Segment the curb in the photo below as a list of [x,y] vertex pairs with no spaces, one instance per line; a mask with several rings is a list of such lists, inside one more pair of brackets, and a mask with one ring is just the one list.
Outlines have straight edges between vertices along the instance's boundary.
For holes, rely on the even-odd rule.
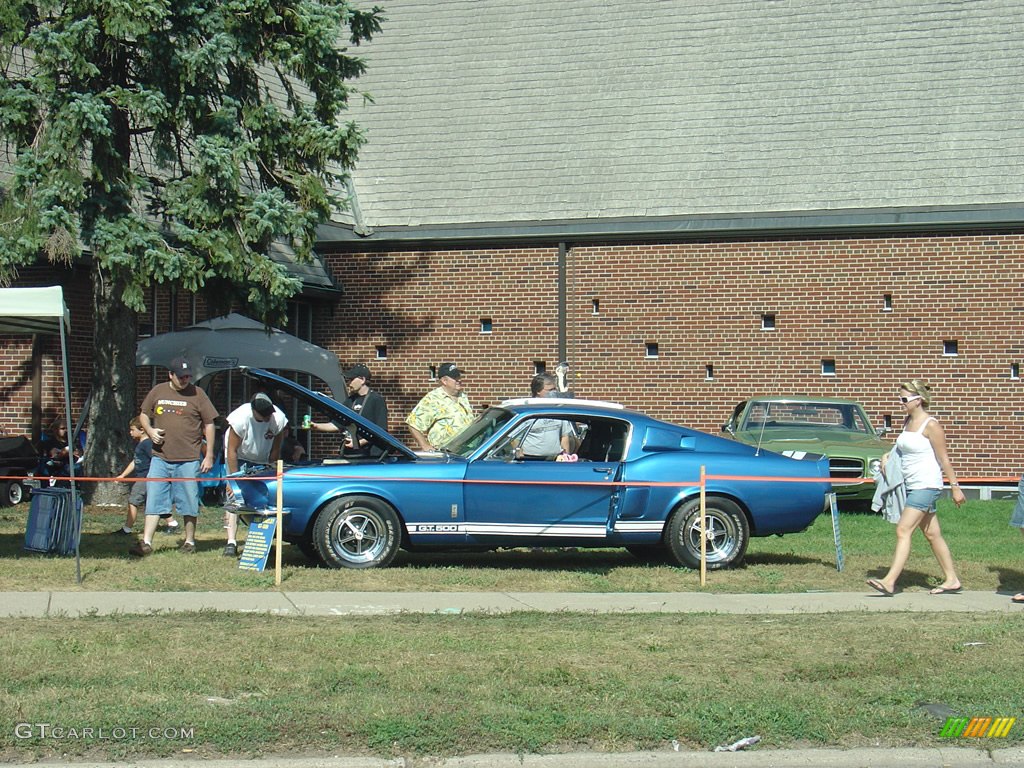
[[302,617],[323,616],[381,616],[407,614],[506,614],[520,612],[538,612],[604,614],[629,613],[688,613],[766,615],[771,614],[822,614],[848,612],[872,613],[876,612],[1013,613],[1023,610],[1005,595],[981,591],[935,596],[924,591],[899,593],[894,598],[876,593],[820,592],[765,594],[723,594],[708,592],[637,593],[485,592],[291,592],[269,590],[265,592],[125,592],[71,591],[0,592],[0,617],[41,618],[136,614],[155,615],[180,612],[219,611]]
[[[235,768],[240,764],[253,768],[888,768],[995,768],[1024,765],[1024,748],[991,750],[951,747],[947,748],[869,748],[849,749],[755,750],[747,752],[677,752],[573,753],[540,755],[503,753],[471,755],[445,758],[425,757],[403,758],[345,757],[304,758],[267,758],[236,760],[201,760],[203,768]],[[196,759],[148,759],[137,761],[96,762],[45,762],[53,768],[108,768],[113,765],[135,768],[195,768]],[[39,763],[14,763],[10,765],[39,765]]]

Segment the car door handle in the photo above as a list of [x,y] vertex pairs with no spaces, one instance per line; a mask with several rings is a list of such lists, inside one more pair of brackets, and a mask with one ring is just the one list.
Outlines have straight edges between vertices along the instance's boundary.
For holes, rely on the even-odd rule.
[[609,467],[594,467],[593,472],[606,474],[610,474],[613,470]]

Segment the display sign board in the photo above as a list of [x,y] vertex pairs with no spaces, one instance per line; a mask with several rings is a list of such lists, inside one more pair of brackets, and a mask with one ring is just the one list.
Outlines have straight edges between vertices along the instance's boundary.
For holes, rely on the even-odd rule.
[[242,555],[239,561],[239,569],[257,571],[262,572],[265,568],[268,556],[274,541],[277,523],[277,515],[268,515],[266,516],[254,517],[250,524]]
[[829,493],[829,499],[834,537],[834,542],[836,550],[836,563],[837,571],[843,571],[844,563],[844,559],[840,534],[840,524],[839,511],[837,503],[837,497],[835,493]]

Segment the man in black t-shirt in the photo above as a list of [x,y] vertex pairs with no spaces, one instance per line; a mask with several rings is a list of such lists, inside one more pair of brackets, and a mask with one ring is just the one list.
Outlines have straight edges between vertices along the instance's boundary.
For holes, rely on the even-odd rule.
[[[380,394],[369,387],[371,373],[365,364],[356,364],[342,374],[347,381],[347,398],[341,403],[378,426],[387,432],[388,414],[386,403]],[[366,435],[360,435],[354,423],[346,426],[342,443],[343,455],[347,457],[365,457],[378,455],[379,451],[372,448]],[[338,432],[338,428],[334,423],[328,422],[320,423],[314,422],[309,426],[313,431],[330,432]]]

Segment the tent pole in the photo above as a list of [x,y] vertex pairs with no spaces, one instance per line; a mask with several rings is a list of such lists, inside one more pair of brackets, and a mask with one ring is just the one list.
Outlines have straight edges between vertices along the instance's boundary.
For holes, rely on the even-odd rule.
[[[69,441],[69,451],[68,460],[71,490],[71,513],[77,517],[75,541],[76,583],[81,584],[80,544],[83,516],[78,504],[77,486],[75,478],[75,459],[74,455],[75,443]],[[62,318],[60,325],[60,331],[62,366],[67,430],[73,441],[78,439],[72,430],[73,426],[71,414],[69,374],[69,366],[65,325]],[[68,323],[70,331],[70,321]]]

